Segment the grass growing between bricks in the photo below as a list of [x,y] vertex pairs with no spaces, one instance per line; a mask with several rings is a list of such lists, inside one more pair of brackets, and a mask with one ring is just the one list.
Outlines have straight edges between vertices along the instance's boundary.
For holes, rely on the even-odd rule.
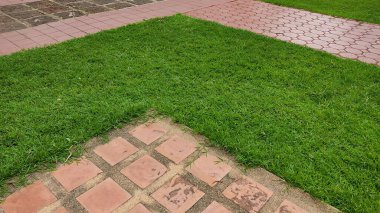
[[235,156],[239,162],[249,166],[262,166],[315,196],[344,211],[357,212],[375,212],[379,207],[379,201],[380,106],[380,68],[355,61],[342,59],[327,54],[240,30],[232,29],[213,23],[178,15],[162,19],[157,19],[101,33],[52,46],[0,57],[0,134],[0,179],[3,184],[12,177],[29,173],[47,164],[65,161],[72,151],[72,147],[145,113],[151,109],[191,128],[210,139],[212,143],[226,149]]
[[276,4],[300,9],[304,9],[310,11],[339,17],[351,19],[378,24],[380,24],[380,1],[376,0],[320,0],[263,0],[263,1]]

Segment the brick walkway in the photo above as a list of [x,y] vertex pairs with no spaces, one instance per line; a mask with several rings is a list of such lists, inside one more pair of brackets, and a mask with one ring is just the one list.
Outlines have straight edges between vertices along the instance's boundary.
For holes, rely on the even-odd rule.
[[64,19],[76,17],[107,11],[120,9],[137,5],[141,5],[153,2],[157,0],[39,0],[30,2],[27,1],[22,3],[2,6],[0,6],[0,32],[7,32],[22,29],[33,26],[37,26],[42,24],[49,23]]
[[[9,54],[24,49],[46,45],[80,37],[100,31],[118,27],[152,18],[172,15],[178,13],[183,13],[195,17],[218,22],[233,27],[245,29],[261,34],[316,49],[325,51],[341,57],[354,59],[380,66],[380,25],[362,23],[309,12],[300,10],[282,7],[251,0],[166,0],[127,8],[91,14],[44,24],[38,26],[0,34],[0,55]],[[106,7],[125,0],[86,0],[98,2],[96,7]],[[126,0],[127,1],[142,4],[154,0]],[[78,0],[50,0],[56,2],[62,1],[69,2]],[[109,2],[100,6],[100,2]],[[48,0],[29,3],[34,4]],[[35,6],[35,10],[42,10]],[[82,7],[81,12],[86,13]]]
[[6,212],[103,212],[193,212],[216,213],[239,212],[288,212],[292,213],[319,212],[338,212],[337,210],[312,198],[301,190],[291,187],[279,178],[268,172],[259,168],[247,171],[243,174],[231,157],[219,150],[207,147],[204,137],[194,135],[185,127],[176,125],[166,119],[161,119],[134,126],[128,126],[110,133],[108,143],[103,143],[105,139],[93,138],[87,145],[85,155],[78,161],[59,166],[57,170],[51,172],[31,175],[30,179],[32,183],[8,196],[0,206]]
[[341,57],[355,59],[368,63],[380,65],[380,25],[370,24],[323,15],[295,9],[278,6],[257,1],[247,0],[237,0],[193,11],[186,14],[195,17],[218,22],[225,25],[251,31],[271,37],[328,52]]
[[0,34],[0,55],[8,54],[25,49],[52,44],[98,32],[104,30],[120,27],[128,24],[137,22],[152,18],[172,15],[206,7],[216,4],[231,1],[229,0],[166,0],[147,4],[110,11],[91,14],[87,15],[44,24],[37,26],[19,30],[3,33]]

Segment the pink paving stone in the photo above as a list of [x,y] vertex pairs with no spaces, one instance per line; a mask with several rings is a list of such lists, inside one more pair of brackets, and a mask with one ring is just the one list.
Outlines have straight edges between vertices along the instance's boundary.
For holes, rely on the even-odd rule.
[[138,149],[127,141],[121,137],[118,137],[111,140],[111,141],[106,144],[98,146],[94,149],[94,152],[101,157],[112,166],[116,165],[118,163],[138,151]]
[[241,177],[230,185],[224,190],[223,195],[229,199],[230,199],[243,208],[248,211],[252,213],[257,212],[264,206],[271,196],[272,196],[273,192],[262,185],[246,177]]
[[179,163],[186,158],[196,150],[196,147],[194,143],[186,140],[176,135],[170,138],[165,142],[159,146],[154,149],[163,155],[177,164]]
[[19,213],[36,212],[57,200],[56,198],[49,190],[41,181],[38,181],[14,193],[6,198],[4,202],[0,206],[6,213]]
[[140,187],[143,188],[147,187],[149,185],[154,182],[157,178],[161,177],[166,171],[166,167],[153,158],[148,155],[144,155],[144,156],[137,160],[132,163],[121,171],[122,175],[123,174]]
[[180,177],[176,175],[174,178],[156,191],[151,195],[154,199],[166,208],[171,212],[185,212],[193,206],[197,201],[203,197],[204,193]]
[[231,167],[227,164],[221,161],[221,159],[209,154],[205,155],[204,155],[199,158],[192,164],[188,167],[185,169],[188,171],[193,175],[206,183],[211,186],[215,186],[218,182],[222,180],[224,176],[228,174],[231,170]]
[[344,53],[340,53],[339,55],[346,58],[355,59],[357,58],[357,55],[351,53],[347,53],[343,52]]
[[67,208],[61,207],[58,208],[53,212],[58,213],[70,213],[65,209]]
[[140,203],[138,204],[130,210],[129,209],[128,213],[152,213],[142,204]]
[[284,200],[280,205],[280,207],[274,212],[277,213],[306,213],[308,212],[304,210],[288,200]]
[[83,184],[97,175],[102,172],[101,170],[90,161],[86,159],[83,159],[78,162],[74,162],[68,165],[66,165],[62,166],[52,173],[53,177],[59,182],[61,183],[66,190],[71,191],[79,186]]
[[138,139],[144,143],[148,145],[155,141],[164,135],[167,131],[167,130],[157,123],[145,123],[147,124],[143,124],[128,132],[130,133],[130,134]]
[[93,213],[106,213],[111,212],[120,206],[124,203],[131,198],[131,195],[117,184],[117,183],[110,178],[107,178],[106,180],[100,183],[78,197],[77,198],[80,204],[84,206],[88,212]]
[[[332,49],[327,49],[331,53],[343,57],[340,50],[347,47],[365,50],[360,46],[369,47],[375,45],[380,37],[380,32],[377,25],[373,24],[364,24],[359,22],[341,19],[300,10],[283,7],[258,1],[244,0],[237,0],[193,10],[187,13],[191,16],[221,23],[230,26],[250,30],[257,33],[287,41],[291,38],[290,42],[301,45],[310,44],[318,44],[309,46],[312,48],[321,49],[321,47],[316,45],[322,45],[325,49],[329,43]],[[380,63],[380,59],[376,59],[377,63]],[[361,56],[367,59],[368,56]],[[360,54],[355,57],[359,58]]]
[[233,213],[230,211],[221,204],[215,201],[214,201],[203,211],[201,212],[204,213]]

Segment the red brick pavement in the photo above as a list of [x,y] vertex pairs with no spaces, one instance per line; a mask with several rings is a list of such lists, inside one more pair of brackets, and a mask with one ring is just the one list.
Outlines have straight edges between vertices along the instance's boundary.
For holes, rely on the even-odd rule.
[[0,34],[0,55],[8,54],[25,49],[47,45],[83,36],[105,30],[156,17],[168,16],[178,13],[183,13],[195,17],[218,22],[225,25],[248,30],[271,37],[331,53],[341,57],[353,59],[372,64],[380,65],[380,25],[364,23],[288,8],[251,0],[168,0],[107,12],[103,12],[41,25],[25,29]]
[[[77,161],[58,167],[56,171],[31,175],[30,179],[32,183],[8,196],[0,205],[0,212],[10,213],[37,212],[87,212],[91,213],[122,212],[137,212],[141,213],[156,212],[193,212],[216,213],[245,212],[286,212],[295,213],[318,212],[339,212],[334,208],[316,200],[300,190],[292,187],[279,178],[262,169],[254,170],[248,170],[243,174],[241,169],[234,161],[232,157],[217,149],[208,147],[203,137],[194,135],[184,127],[175,125],[168,119],[152,121],[139,126],[130,126],[117,130],[110,134],[111,140],[104,144],[101,138],[94,138],[87,144],[85,156]],[[160,134],[147,145],[144,136],[152,136],[152,129],[160,129]],[[182,147],[190,147],[182,157],[178,157],[183,151]],[[129,133],[139,132],[136,137]],[[108,158],[115,152],[115,158]]]
[[351,20],[342,19],[301,10],[278,6],[253,0],[237,0],[192,11],[187,13],[190,16],[217,22],[229,26],[243,29],[300,45],[304,45],[317,50],[322,50],[341,57],[355,59],[368,63],[380,65],[380,25],[363,23]]

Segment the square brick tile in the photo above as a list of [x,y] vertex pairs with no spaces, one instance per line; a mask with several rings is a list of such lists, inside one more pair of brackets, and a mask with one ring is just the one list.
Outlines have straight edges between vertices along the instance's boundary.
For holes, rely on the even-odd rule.
[[86,159],[82,159],[82,160],[78,162],[74,162],[68,165],[61,166],[58,170],[52,173],[52,174],[63,186],[66,190],[71,191],[79,186],[83,184],[97,175],[102,172],[99,168],[95,166],[92,162]]
[[142,204],[140,203],[138,204],[130,210],[129,209],[128,213],[152,213]]
[[6,213],[32,212],[36,212],[46,206],[52,203],[57,200],[56,198],[49,190],[41,181],[38,181],[14,193],[6,198],[4,202],[0,206]]
[[204,213],[233,213],[230,211],[221,204],[215,201],[214,201],[203,211],[201,212]]
[[117,184],[117,183],[110,178],[107,178],[106,180],[100,183],[78,197],[77,198],[80,204],[84,206],[88,212],[93,213],[102,213],[111,212],[117,208],[129,199],[131,198],[131,195]]
[[196,150],[196,148],[195,144],[180,137],[175,135],[170,138],[165,142],[159,146],[155,149],[157,151],[174,162],[178,164],[179,163],[191,154]]
[[157,201],[171,212],[185,212],[193,206],[197,201],[203,197],[204,193],[180,177],[176,175],[172,180],[168,182],[163,186],[153,193],[151,196]]
[[132,163],[121,171],[121,173],[128,177],[129,179],[142,188],[144,188],[151,184],[153,182],[158,178],[162,176],[166,171],[166,167],[153,158],[148,155],[144,155],[144,156],[137,160]]
[[166,129],[161,126],[157,123],[147,123],[139,126],[129,132],[130,134],[138,139],[144,143],[148,145],[155,141],[165,134],[167,131]]
[[196,177],[203,181],[209,185],[212,186],[216,185],[221,179],[231,171],[231,167],[227,164],[223,162],[218,158],[212,155],[207,154],[209,155],[204,155],[199,158],[192,164],[186,169],[188,171]]
[[246,177],[241,177],[230,185],[224,190],[223,195],[229,199],[230,199],[246,210],[252,213],[257,212],[262,208],[272,195],[273,193],[272,191],[260,184]]
[[280,205],[280,207],[274,212],[277,213],[306,213],[308,212],[299,207],[290,201],[288,200],[284,200]]
[[117,137],[106,144],[98,146],[94,149],[94,152],[101,157],[112,166],[127,158],[128,157],[138,151],[138,149],[127,141],[121,137]]

